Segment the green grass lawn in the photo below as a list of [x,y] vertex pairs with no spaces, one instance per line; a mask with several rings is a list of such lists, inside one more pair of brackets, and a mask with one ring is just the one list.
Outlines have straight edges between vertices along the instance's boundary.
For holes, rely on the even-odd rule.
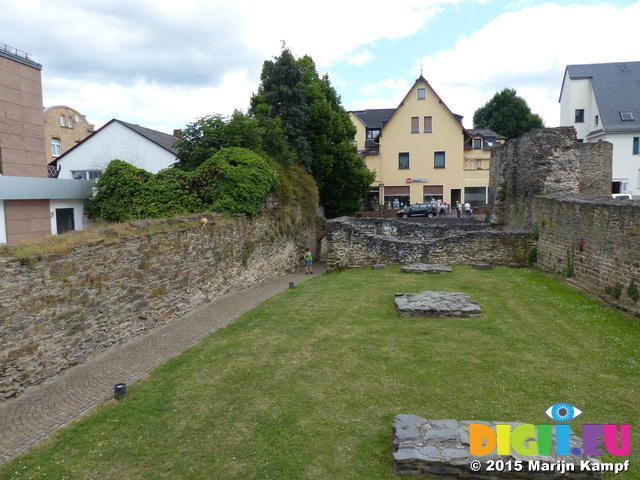
[[[640,372],[637,347],[640,343],[640,326],[635,319],[587,298],[573,288],[534,270],[500,268],[484,271],[458,266],[451,275],[402,275],[396,266],[383,270],[354,270],[317,277],[273,298],[127,388],[128,397],[123,402],[108,401],[90,415],[61,430],[49,441],[0,468],[0,479],[341,479],[365,480],[394,479],[392,453],[392,425],[395,414],[411,413],[431,419],[517,421],[536,424],[554,424],[543,412],[553,403],[568,402],[585,412],[570,425],[579,434],[581,423],[631,423],[631,470],[615,479],[640,479],[640,436],[638,431]],[[479,303],[484,313],[477,319],[415,319],[396,316],[393,302],[394,292],[464,291]],[[620,461],[604,455],[602,461]]]

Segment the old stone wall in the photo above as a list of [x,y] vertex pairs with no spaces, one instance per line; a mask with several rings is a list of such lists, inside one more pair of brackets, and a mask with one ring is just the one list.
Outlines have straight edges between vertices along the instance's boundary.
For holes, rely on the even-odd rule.
[[488,198],[492,223],[501,225],[511,229],[533,228],[531,203],[536,196],[555,194],[569,196],[578,195],[609,196],[611,192],[612,164],[612,146],[609,142],[587,143],[578,143],[574,127],[560,127],[534,130],[516,139],[512,139],[493,149],[490,166],[490,176]]
[[328,251],[327,266],[328,270],[369,266],[378,263],[410,263],[419,262],[426,263],[461,264],[489,263],[497,265],[506,265],[510,264],[527,265],[534,242],[531,232],[506,232],[495,230],[486,224],[478,223],[443,224],[415,223],[392,219],[360,218],[343,218],[328,221],[327,235]]
[[637,304],[628,296],[627,288],[632,281],[640,284],[640,252],[638,248],[638,238],[640,238],[640,201],[624,201],[603,197],[559,197],[535,197],[533,204],[533,218],[539,238],[537,243],[538,255],[538,265],[542,268],[572,278],[580,284],[603,291],[619,282],[623,287],[620,300],[638,313]]
[[115,344],[123,343],[167,321],[178,318],[199,305],[226,294],[293,271],[298,267],[305,248],[316,246],[316,226],[297,232],[289,225],[284,227],[275,219],[267,216],[250,221],[241,216],[233,219],[218,219],[203,226],[120,237],[114,231],[112,237],[75,247],[70,253],[48,255],[26,266],[14,258],[0,258],[0,401],[82,362]]
[[[490,169],[489,203],[491,221],[507,230],[529,228],[534,230],[537,241],[537,265],[542,269],[564,275],[577,285],[603,295],[604,298],[638,315],[638,304],[633,298],[633,284],[640,283],[640,254],[637,241],[640,230],[640,202],[611,199],[612,145],[607,142],[578,144],[573,126],[533,131],[517,139],[510,140],[493,150]],[[604,294],[605,290],[610,291],[619,283],[617,295]]]

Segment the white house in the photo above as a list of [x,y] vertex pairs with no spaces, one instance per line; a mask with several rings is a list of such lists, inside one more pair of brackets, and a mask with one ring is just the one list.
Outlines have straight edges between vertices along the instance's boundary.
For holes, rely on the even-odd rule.
[[561,108],[561,126],[575,126],[578,139],[585,142],[607,141],[613,144],[612,193],[629,193],[636,196],[640,195],[640,62],[620,62],[616,63],[578,65],[570,65],[566,67],[559,100]]
[[176,162],[177,150],[173,148],[173,144],[179,139],[175,136],[115,119],[113,119],[58,158],[57,163],[59,170],[58,179],[84,179],[96,182],[112,160],[119,159],[152,173],[156,173],[170,166]]

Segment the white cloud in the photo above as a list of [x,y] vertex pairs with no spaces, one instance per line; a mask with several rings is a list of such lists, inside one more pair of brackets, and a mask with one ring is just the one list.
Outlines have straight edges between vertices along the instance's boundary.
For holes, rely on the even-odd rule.
[[501,15],[480,30],[457,42],[453,48],[422,59],[425,76],[452,111],[465,115],[464,125],[471,128],[473,112],[485,104],[496,92],[506,88],[513,88],[527,101],[533,112],[541,115],[548,126],[557,126],[559,122],[559,108],[558,99],[565,68],[568,64],[597,63],[637,60],[637,37],[635,24],[640,16],[640,2],[630,7],[617,9],[611,5],[562,7],[550,3]]
[[366,49],[361,51],[353,54],[347,57],[347,63],[360,66],[369,63],[373,61],[374,57],[373,53]]

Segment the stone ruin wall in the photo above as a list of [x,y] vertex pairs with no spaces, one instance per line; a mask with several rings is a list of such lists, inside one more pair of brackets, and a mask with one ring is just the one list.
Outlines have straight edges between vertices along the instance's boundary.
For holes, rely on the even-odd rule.
[[[535,130],[494,149],[491,161],[489,195],[491,221],[507,230],[526,228],[534,230],[537,241],[537,264],[540,268],[569,277],[580,286],[600,294],[618,282],[624,287],[620,299],[613,303],[638,315],[638,305],[628,296],[626,288],[631,282],[640,283],[640,252],[638,248],[640,229],[640,202],[611,199],[612,161],[612,145],[608,142],[578,143],[573,127]],[[613,297],[606,295],[606,299],[613,302]]]
[[236,219],[209,222],[206,227],[180,228],[168,231],[120,237],[114,232],[114,237],[78,246],[66,254],[50,254],[29,265],[23,265],[17,258],[0,258],[0,402],[104,351],[114,344],[121,344],[165,322],[177,319],[199,305],[224,295],[296,270],[305,248],[316,245],[317,229],[313,226],[297,233],[267,216],[251,221],[239,215]]
[[506,232],[493,230],[489,225],[476,222],[439,224],[432,222],[422,223],[391,219],[363,218],[350,218],[344,217],[327,222],[327,240],[328,248],[327,267],[328,271],[349,268],[365,267],[382,263],[403,264],[419,262],[464,265],[479,263],[490,263],[496,265],[528,265],[530,252],[535,245],[530,232]]

